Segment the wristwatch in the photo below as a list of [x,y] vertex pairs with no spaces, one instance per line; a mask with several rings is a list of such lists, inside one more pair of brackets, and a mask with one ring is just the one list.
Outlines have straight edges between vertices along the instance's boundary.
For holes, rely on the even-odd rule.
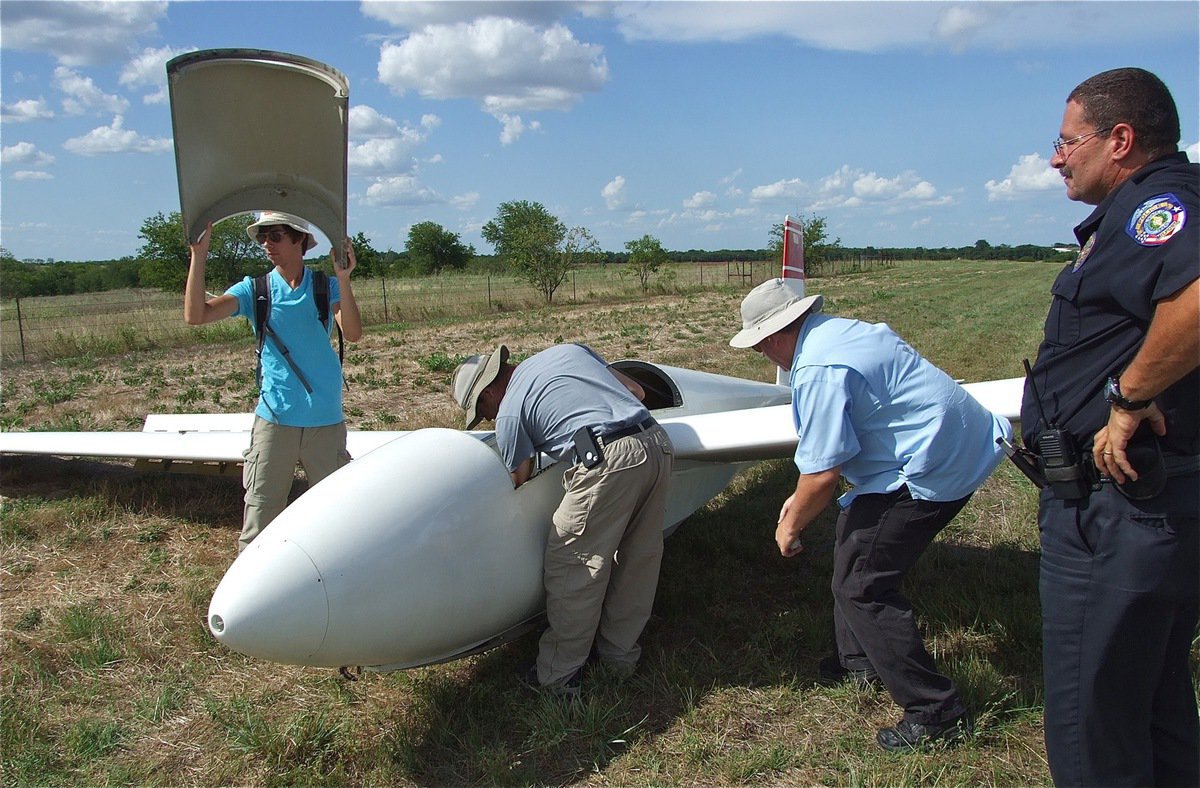
[[1107,402],[1119,409],[1129,411],[1137,411],[1146,408],[1152,404],[1153,399],[1139,400],[1129,400],[1122,395],[1118,377],[1108,377],[1104,391],[1104,397]]

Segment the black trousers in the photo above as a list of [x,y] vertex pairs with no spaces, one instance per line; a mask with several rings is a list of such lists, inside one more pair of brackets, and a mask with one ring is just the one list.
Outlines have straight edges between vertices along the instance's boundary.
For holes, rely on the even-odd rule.
[[1040,588],[1043,622],[1043,666],[1045,686],[1045,738],[1052,778],[1058,786],[1163,785],[1200,786],[1200,727],[1188,658],[1200,610],[1200,542],[1197,529],[1200,512],[1200,474],[1170,477],[1163,493],[1148,502],[1128,501],[1109,483],[1081,501],[1060,501],[1043,493],[1039,515],[1041,538]]
[[924,645],[914,619],[911,603],[900,591],[901,582],[934,538],[965,505],[971,496],[947,503],[913,499],[906,485],[893,493],[859,495],[839,516],[836,526],[832,590],[835,604],[834,613],[835,636],[842,665],[851,669],[874,668],[909,722],[925,724],[945,723],[966,711],[951,680],[938,672]]

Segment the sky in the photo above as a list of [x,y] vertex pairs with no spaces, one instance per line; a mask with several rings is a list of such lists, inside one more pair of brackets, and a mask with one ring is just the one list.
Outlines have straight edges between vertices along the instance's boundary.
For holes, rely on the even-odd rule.
[[1181,149],[1200,159],[1200,2],[551,2],[215,2],[58,2],[2,0],[0,18],[0,245],[20,259],[97,260],[136,255],[145,218],[180,210],[165,62],[194,49],[249,48],[286,52],[327,63],[350,80],[348,226],[379,250],[403,250],[412,224],[434,221],[486,255],[494,251],[479,233],[505,200],[538,201],[568,227],[584,227],[610,252],[649,234],[669,250],[765,248],[785,214],[824,217],[829,239],[854,248],[1066,243],[1091,207],[1067,200],[1061,177],[1048,165],[1066,97],[1079,82],[1110,67],[1139,66],[1160,75],[1177,100],[1182,123]]

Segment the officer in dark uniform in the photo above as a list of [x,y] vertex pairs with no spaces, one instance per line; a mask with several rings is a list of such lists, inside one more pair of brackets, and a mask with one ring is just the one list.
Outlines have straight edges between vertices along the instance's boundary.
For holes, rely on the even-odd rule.
[[1188,658],[1200,610],[1200,436],[1200,167],[1178,151],[1179,117],[1169,90],[1156,76],[1140,69],[1118,69],[1090,77],[1070,93],[1051,165],[1063,174],[1069,198],[1098,206],[1074,231],[1082,249],[1056,280],[1042,344],[1025,389],[1021,418],[1024,444],[1038,454],[1049,483],[1042,491],[1039,508],[1046,745],[1052,777],[1057,785],[1200,785],[1200,732]]

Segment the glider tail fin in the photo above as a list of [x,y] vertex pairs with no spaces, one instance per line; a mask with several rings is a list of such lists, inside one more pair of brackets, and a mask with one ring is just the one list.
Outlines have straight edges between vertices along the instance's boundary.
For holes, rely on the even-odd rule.
[[800,220],[786,215],[783,227],[783,238],[782,277],[805,280],[804,245],[803,227]]
[[[783,248],[781,277],[785,279],[799,279],[802,283],[805,279],[804,246],[803,226],[800,220],[789,216],[785,216],[783,227]],[[790,385],[789,374],[781,369],[777,369],[776,384],[781,385]]]

